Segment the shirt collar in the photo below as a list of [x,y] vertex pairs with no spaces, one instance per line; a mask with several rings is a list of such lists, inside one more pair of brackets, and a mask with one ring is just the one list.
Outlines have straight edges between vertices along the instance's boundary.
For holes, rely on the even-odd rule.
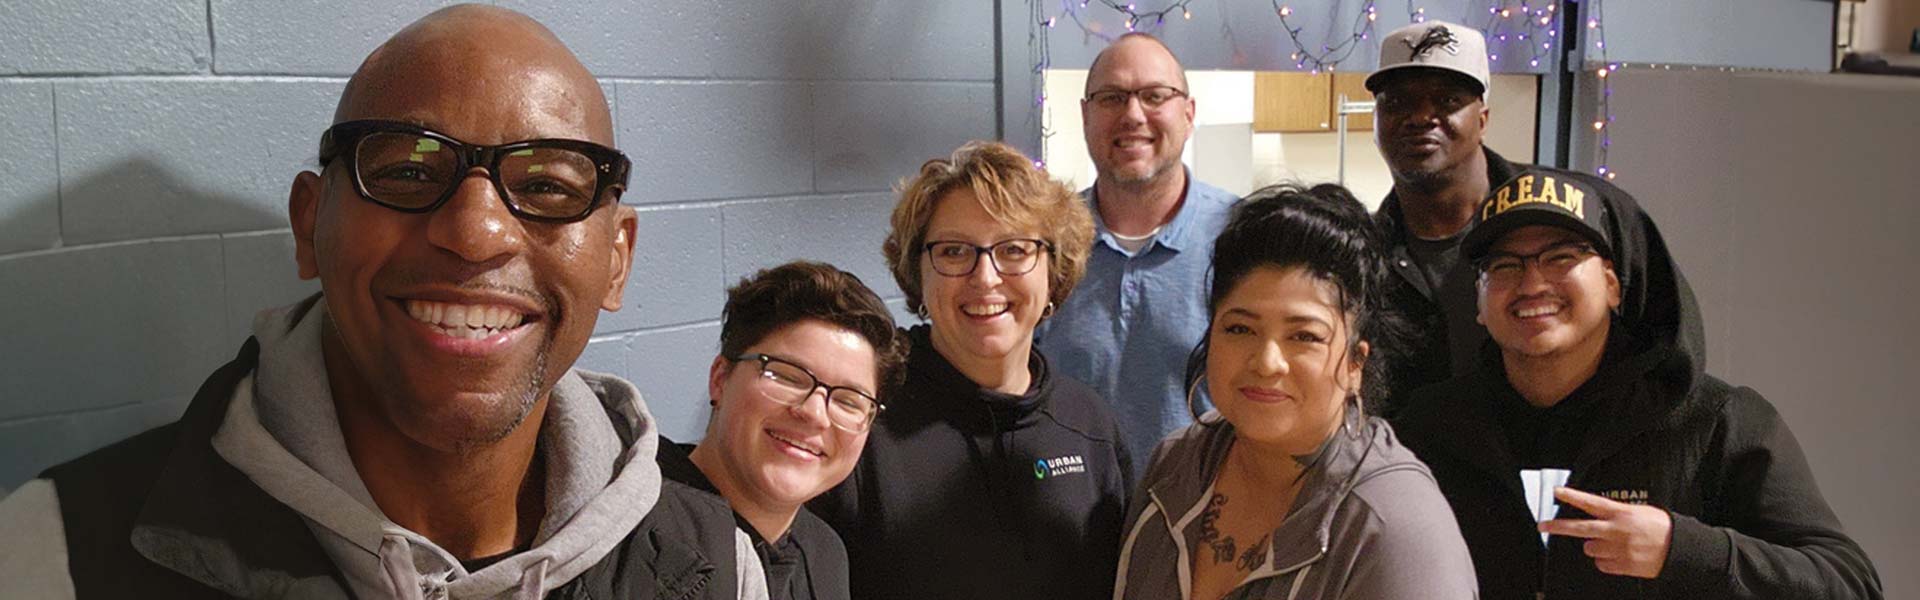
[[[1173,251],[1180,252],[1211,240],[1195,237],[1202,234],[1191,224],[1198,218],[1193,207],[1196,202],[1210,199],[1218,190],[1195,179],[1191,171],[1183,166],[1186,182],[1178,209],[1172,220],[1164,224],[1151,242],[1136,254],[1148,252],[1156,245],[1164,246]],[[1088,201],[1096,229],[1096,238],[1114,250],[1127,254],[1106,224],[1098,209],[1097,186],[1090,186],[1081,193]]]

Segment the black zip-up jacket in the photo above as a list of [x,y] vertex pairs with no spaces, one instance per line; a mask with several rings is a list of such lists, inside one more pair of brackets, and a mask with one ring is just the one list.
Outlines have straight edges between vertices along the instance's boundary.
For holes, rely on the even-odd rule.
[[[803,507],[796,513],[786,535],[775,541],[768,541],[744,519],[734,512],[736,525],[748,535],[761,562],[771,600],[845,600],[849,598],[847,554],[841,539],[826,523]],[[719,491],[690,458],[693,445],[676,444],[663,437],[656,453],[656,461],[666,479],[679,482],[723,501]]]
[[[1483,598],[1688,598],[1880,598],[1882,586],[1867,556],[1845,533],[1818,489],[1800,447],[1772,405],[1752,389],[1733,386],[1701,372],[1705,363],[1699,312],[1657,229],[1631,199],[1610,186],[1602,189],[1623,297],[1599,370],[1567,398],[1544,412],[1529,408],[1508,381],[1498,348],[1489,341],[1476,356],[1469,374],[1416,391],[1395,425],[1403,440],[1429,466],[1449,502],[1472,555]],[[1543,548],[1518,472],[1543,455],[1572,471],[1566,485],[1621,501],[1664,508],[1673,518],[1668,556],[1659,576],[1651,580],[1601,574],[1576,537],[1553,536]],[[1587,518],[1576,509],[1561,504],[1557,518]]]
[[996,598],[1105,599],[1112,593],[1123,514],[1133,472],[1108,405],[1086,385],[1052,373],[1037,348],[1028,364],[1034,381],[1026,395],[1006,395],[983,389],[960,373],[932,347],[927,325],[908,331],[912,343],[905,384],[876,422],[860,461],[846,482],[813,501],[811,508],[838,531],[848,547],[854,599]]
[[[220,598],[243,592],[214,588],[205,581],[243,582],[250,597],[310,596],[317,590],[346,590],[347,584],[297,512],[279,502],[218,455],[211,441],[224,419],[235,387],[257,365],[259,344],[249,338],[238,357],[212,374],[199,390],[181,419],[48,470],[41,476],[53,480],[58,492],[71,578],[77,598]],[[727,504],[672,481],[663,481],[659,500],[642,522],[607,556],[572,581],[548,593],[546,598],[736,598],[734,521]],[[134,537],[172,540],[171,548],[199,548],[199,552],[167,557],[165,566],[135,547]]]
[[[1475,271],[1463,256],[1444,276],[1440,288],[1431,286],[1409,250],[1409,234],[1405,226],[1401,198],[1392,190],[1373,215],[1375,225],[1386,244],[1385,256],[1394,275],[1388,289],[1388,305],[1409,328],[1403,352],[1380,356],[1388,365],[1390,395],[1380,407],[1380,414],[1391,418],[1407,403],[1413,389],[1447,380],[1463,372],[1480,346],[1488,339],[1485,328],[1476,321]],[[1482,150],[1486,163],[1490,191],[1534,165],[1512,163],[1483,145]]]

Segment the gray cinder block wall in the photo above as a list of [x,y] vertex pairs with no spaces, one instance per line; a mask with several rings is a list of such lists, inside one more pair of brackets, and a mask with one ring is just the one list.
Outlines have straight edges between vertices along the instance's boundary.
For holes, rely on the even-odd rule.
[[[210,370],[234,356],[257,310],[298,300],[318,286],[297,280],[285,215],[286,193],[295,172],[314,167],[316,145],[346,78],[377,42],[447,1],[11,0],[0,4],[0,489],[10,489],[48,466],[175,418]],[[668,436],[698,439],[705,425],[704,375],[716,346],[723,287],[756,269],[799,257],[826,260],[855,272],[898,307],[899,293],[879,257],[895,181],[966,140],[996,136],[994,3],[870,0],[804,2],[499,0],[542,21],[568,43],[601,80],[615,112],[618,143],[635,161],[632,189],[623,200],[639,209],[639,247],[623,311],[604,314],[580,365],[627,376],[640,386]]]

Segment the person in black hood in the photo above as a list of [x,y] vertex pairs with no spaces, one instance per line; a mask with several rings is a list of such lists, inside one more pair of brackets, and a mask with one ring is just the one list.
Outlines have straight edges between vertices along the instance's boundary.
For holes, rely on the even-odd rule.
[[1630,196],[1597,177],[1558,171],[1530,171],[1497,188],[1481,205],[1462,248],[1478,270],[1478,315],[1491,336],[1470,373],[1418,391],[1395,427],[1435,474],[1467,540],[1484,598],[1880,598],[1878,575],[1862,550],[1847,537],[1819,491],[1799,446],[1775,409],[1755,391],[1706,375],[1699,311],[1656,226]]
[[973,142],[955,151],[949,160],[931,160],[904,187],[883,252],[910,308],[931,323],[912,328],[905,384],[874,427],[860,461],[846,481],[809,505],[846,540],[855,598],[1109,598],[1131,468],[1109,406],[1085,385],[1054,372],[1032,342],[1034,327],[1069,293],[1083,272],[1092,237],[1091,218],[1084,203],[1014,149],[999,143]]
[[874,419],[883,409],[884,391],[895,387],[904,361],[905,346],[883,301],[855,276],[824,263],[797,261],[759,271],[729,290],[722,318],[720,351],[711,364],[708,393],[713,408],[703,441],[696,446],[674,444],[664,439],[657,457],[664,477],[725,499],[758,558],[769,597],[775,600],[846,599],[849,595],[846,552],[838,535],[801,505],[844,480],[859,458]]

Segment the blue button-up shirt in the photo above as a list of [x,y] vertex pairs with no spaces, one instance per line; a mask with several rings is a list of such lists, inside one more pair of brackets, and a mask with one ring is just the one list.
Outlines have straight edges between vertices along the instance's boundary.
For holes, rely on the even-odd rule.
[[[1093,209],[1096,233],[1085,276],[1066,301],[1037,331],[1040,346],[1054,369],[1090,385],[1113,406],[1137,473],[1145,468],[1148,456],[1163,436],[1191,422],[1183,379],[1186,359],[1208,327],[1207,274],[1214,243],[1238,197],[1194,179],[1189,171],[1185,202],[1175,216],[1138,253],[1127,253],[1101,219],[1093,188],[1081,192]],[[1201,411],[1207,408],[1203,389],[1197,398]]]

